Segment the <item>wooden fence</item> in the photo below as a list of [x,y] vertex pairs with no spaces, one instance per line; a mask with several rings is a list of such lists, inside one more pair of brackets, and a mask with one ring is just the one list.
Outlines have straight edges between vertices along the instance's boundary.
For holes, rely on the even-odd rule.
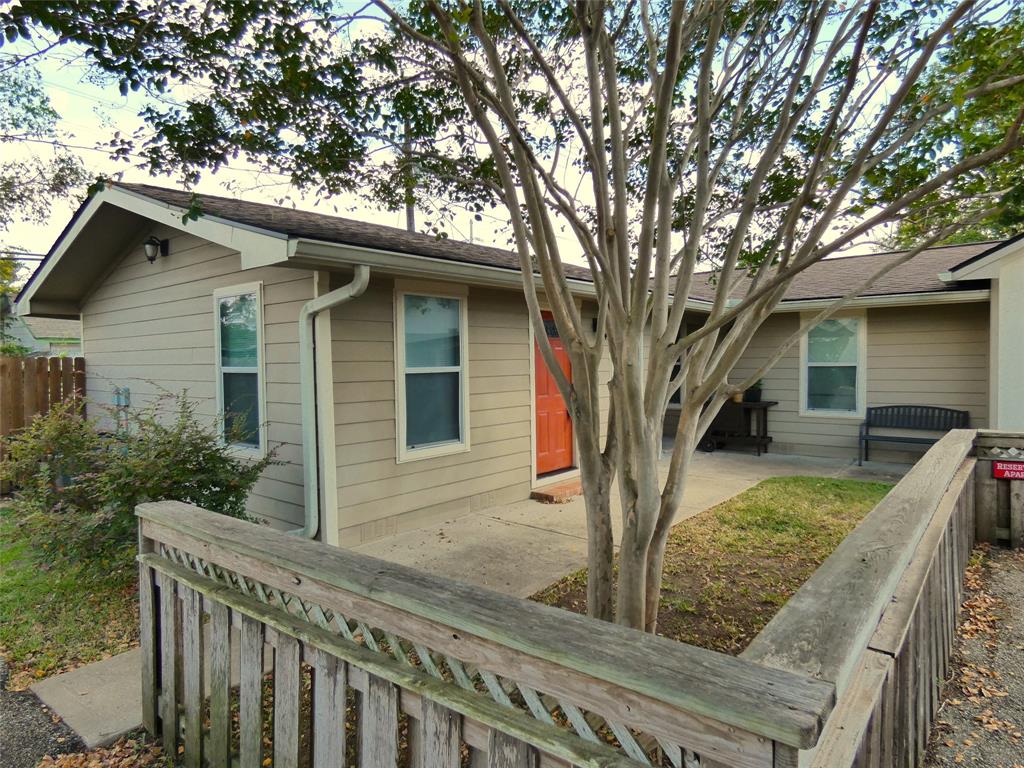
[[977,540],[993,543],[1005,542],[1016,548],[1024,546],[1024,479],[995,478],[993,470],[993,463],[1011,463],[1024,462],[1024,436],[996,431],[982,431],[977,438],[977,463],[975,471],[976,490],[978,501]]
[[817,749],[800,753],[800,764],[826,768],[869,766],[913,768],[922,764],[931,727],[940,701],[940,687],[948,672],[962,594],[963,575],[975,539],[974,431],[954,430],[941,439],[842,543],[754,640],[743,657],[764,665],[835,682],[839,697]]
[[798,751],[814,746],[835,699],[831,684],[466,585],[174,502],[140,505],[140,590],[143,722],[148,731],[162,734],[165,749],[173,755],[180,745],[185,766],[258,768],[269,757],[276,768],[356,765],[367,768],[392,766],[522,768],[529,766],[731,766],[746,768],[793,765]]
[[[275,766],[445,767],[610,766],[851,768],[857,766],[912,768],[921,765],[949,666],[963,591],[962,579],[976,536],[975,440],[982,449],[991,435],[956,429],[936,444],[841,544],[737,659],[440,578],[174,502],[141,505],[139,562],[144,725],[174,751],[181,743],[186,766],[258,766],[269,757]],[[978,519],[989,514],[978,497]]]
[[[15,357],[0,357],[0,440],[29,424],[37,414],[45,414],[52,404],[68,399],[84,400],[85,388],[85,359],[81,357],[35,357],[31,358]],[[0,481],[0,493],[7,493],[11,490],[8,483]],[[0,459],[3,455],[3,445],[0,441]]]
[[12,357],[0,357],[0,438],[5,436],[27,425],[35,415],[47,413],[51,404],[73,398],[82,399],[85,392],[85,359],[81,357],[32,357],[28,358]]

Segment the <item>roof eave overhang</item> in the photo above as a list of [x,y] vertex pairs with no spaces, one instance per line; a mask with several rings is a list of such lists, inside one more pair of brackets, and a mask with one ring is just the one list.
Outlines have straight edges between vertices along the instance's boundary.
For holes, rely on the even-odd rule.
[[966,263],[940,275],[940,278],[948,282],[967,280],[995,279],[999,277],[1000,264],[1004,259],[1024,253],[1024,239],[1019,238],[1010,241],[992,250],[976,261]]
[[116,186],[110,186],[92,196],[83,206],[52,248],[43,262],[20,293],[16,305],[16,314],[74,318],[80,317],[80,306],[72,301],[52,301],[36,296],[87,225],[106,204],[129,211],[149,220],[236,250],[240,253],[244,269],[287,261],[289,254],[289,238],[283,234],[257,228],[209,215],[202,215],[196,219],[187,219],[185,209],[144,196]]
[[[490,287],[522,289],[523,283],[520,270],[495,266],[448,260],[373,248],[300,238],[292,241],[291,263],[296,266],[318,269],[345,267],[363,264],[390,275],[423,279],[446,280]],[[596,298],[596,289],[591,281],[569,278],[567,283],[572,294],[585,298]],[[687,308],[709,311],[712,303],[699,299],[689,299]],[[541,277],[536,275],[535,280],[539,288],[543,289]]]
[[[876,308],[985,302],[990,299],[991,291],[987,289],[954,290],[917,293],[887,294],[858,297],[848,302],[843,308]],[[838,297],[818,299],[792,300],[781,302],[775,312],[798,312],[824,309],[838,301]]]

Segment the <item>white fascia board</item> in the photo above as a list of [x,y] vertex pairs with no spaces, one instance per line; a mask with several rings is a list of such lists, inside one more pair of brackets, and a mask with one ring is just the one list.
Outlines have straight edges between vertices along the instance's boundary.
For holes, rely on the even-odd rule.
[[[300,238],[292,241],[290,260],[297,262],[297,266],[312,268],[325,268],[363,264],[391,275],[430,279],[506,288],[522,288],[522,277],[520,271],[495,266],[434,258],[374,248]],[[596,291],[593,282],[569,278],[567,282],[572,294],[587,298],[596,298]],[[687,303],[687,308],[708,311],[711,306],[710,302],[692,298]],[[538,287],[543,288],[541,278],[536,275]]]
[[[32,315],[31,300],[38,287],[42,284],[68,248],[99,208],[103,201],[101,192],[88,201],[85,208],[74,223],[62,237],[50,254],[43,262],[35,273],[31,275],[23,295],[19,299],[15,308],[18,315]],[[75,312],[77,316],[77,306]]]
[[[73,224],[63,235],[37,273],[33,275],[17,306],[17,314],[32,315],[32,297],[104,203],[124,209],[155,222],[196,236],[240,252],[243,269],[286,262],[289,255],[289,239],[286,235],[203,214],[196,220],[181,221],[186,210],[116,186],[110,186],[99,192],[90,199]],[[36,312],[44,311],[37,305]]]
[[[296,242],[292,259],[301,262],[302,266],[334,267],[363,264],[388,273],[411,277],[438,279],[498,287],[522,287],[522,280],[520,271],[495,266],[447,260],[366,247],[305,239],[300,239]],[[597,296],[593,284],[587,281],[568,279],[568,283],[572,292],[587,296]]]
[[[991,293],[989,289],[906,294],[892,294],[861,297],[852,300],[846,304],[844,308],[872,308],[969,303],[988,301]],[[824,309],[839,300],[834,298],[824,299],[794,300],[781,302],[775,313]]]
[[[999,275],[999,262],[1006,258],[1024,252],[1024,240],[1019,240],[1002,247],[976,262],[967,265],[959,269],[954,269],[947,273],[949,280],[964,280],[997,279]],[[948,279],[944,276],[939,275],[943,280]]]
[[114,186],[104,190],[96,197],[159,223],[238,251],[241,255],[242,269],[286,262],[290,253],[288,235],[203,213],[195,220],[182,221],[186,209]]

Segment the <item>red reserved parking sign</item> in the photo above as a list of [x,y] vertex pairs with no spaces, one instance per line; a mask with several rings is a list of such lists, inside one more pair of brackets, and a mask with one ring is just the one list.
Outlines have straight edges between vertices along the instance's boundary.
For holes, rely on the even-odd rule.
[[992,461],[993,477],[999,479],[1024,480],[1024,461]]

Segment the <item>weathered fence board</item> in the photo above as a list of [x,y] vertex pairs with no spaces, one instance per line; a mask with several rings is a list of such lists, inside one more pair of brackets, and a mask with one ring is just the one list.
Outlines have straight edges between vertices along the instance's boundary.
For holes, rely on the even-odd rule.
[[210,683],[209,700],[210,739],[204,754],[211,768],[227,768],[230,764],[230,740],[231,724],[230,701],[230,671],[231,664],[230,641],[230,616],[228,608],[213,600],[207,604],[209,616],[210,637],[209,652],[210,670],[209,679]]
[[[962,592],[962,577],[970,554],[976,522],[975,499],[985,498],[986,485],[979,481],[972,452],[974,434],[953,431],[937,444],[843,542],[751,645],[747,655],[790,669],[818,674],[837,683],[839,698],[816,751],[807,753],[801,763],[816,768],[850,768],[854,766],[917,768],[925,756],[930,729],[940,705],[941,683],[948,671]],[[824,627],[808,641],[805,630],[816,621]]]
[[260,768],[262,764],[262,692],[264,629],[260,622],[246,615],[241,615],[240,647],[240,676],[239,699],[240,743],[240,768]]
[[[294,766],[299,728],[312,727],[311,748],[331,765],[345,750],[346,736],[357,738],[360,766],[452,766],[461,761],[461,743],[467,744],[471,765],[607,766],[657,765],[690,768],[700,753],[703,767],[762,768],[775,765],[785,749],[813,744],[834,699],[831,685],[420,573],[172,502],[140,506],[141,563],[186,595],[196,593],[206,614],[225,612],[241,631],[240,725],[239,765],[260,764],[260,682],[265,676],[274,686],[273,751],[275,766]],[[312,667],[312,692],[298,712],[300,656]],[[212,679],[209,734],[202,742],[208,764],[214,765],[215,710]],[[262,643],[275,649],[273,669],[261,667]],[[185,752],[194,751],[189,723],[190,704],[185,703]],[[181,656],[161,635],[155,654]],[[356,691],[360,706],[345,708],[346,690]],[[162,698],[163,677],[152,685]],[[186,685],[187,697],[203,699]]]
[[335,657],[313,648],[313,709],[318,715],[317,721],[313,724],[314,734],[313,761],[314,765],[343,765],[345,752],[346,665]]
[[300,659],[300,644],[295,638],[281,635],[277,640],[274,661],[274,732],[273,736],[274,752],[274,766],[281,768],[298,768],[299,733]]
[[1015,485],[1023,484],[1021,480],[995,478],[993,474],[993,461],[1024,462],[1024,436],[1014,433],[986,430],[979,433],[977,440],[976,492],[977,496],[977,540],[993,543],[1006,542],[1015,547],[1024,546],[1024,494],[1014,492]]
[[[972,456],[975,433],[963,430],[949,433],[865,519],[758,637],[745,658],[732,658],[450,581],[173,502],[140,505],[140,570],[160,589],[139,599],[143,631],[143,691],[154,701],[150,727],[161,730],[174,749],[182,725],[185,765],[224,765],[223,720],[232,643],[240,644],[238,765],[256,768],[271,750],[275,767],[296,766],[300,739],[311,746],[314,766],[343,764],[354,748],[360,766],[418,768],[562,766],[699,768],[918,767],[925,754],[929,730],[940,703],[940,682],[949,669],[967,560],[980,526],[976,507],[987,494]],[[210,616],[209,726],[195,743],[194,712],[207,704],[193,657],[205,614]],[[274,686],[274,717],[269,732],[262,720],[262,685]],[[311,695],[302,697],[303,661],[311,668]],[[264,668],[264,645],[274,652],[274,665]]]

